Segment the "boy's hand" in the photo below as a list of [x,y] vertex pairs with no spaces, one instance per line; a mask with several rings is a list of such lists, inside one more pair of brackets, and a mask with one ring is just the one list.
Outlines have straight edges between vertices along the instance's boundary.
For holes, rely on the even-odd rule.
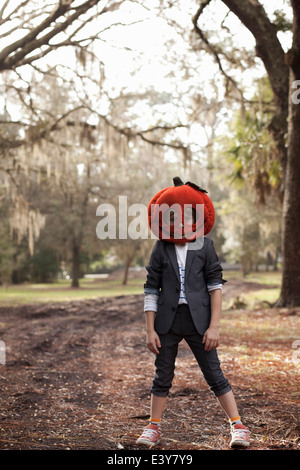
[[210,351],[218,347],[219,345],[219,328],[217,327],[209,327],[204,334],[202,343],[205,343],[205,351]]
[[148,349],[152,352],[156,354],[160,354],[159,353],[158,347],[159,349],[161,346],[160,340],[158,335],[155,330],[151,330],[150,332],[147,332],[147,336],[146,341]]

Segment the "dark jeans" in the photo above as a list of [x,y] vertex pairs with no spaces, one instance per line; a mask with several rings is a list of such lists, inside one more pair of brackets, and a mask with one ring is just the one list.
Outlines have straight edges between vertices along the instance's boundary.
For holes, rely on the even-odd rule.
[[219,396],[224,394],[231,390],[231,387],[224,375],[221,369],[216,349],[209,351],[204,350],[204,344],[202,344],[203,336],[198,333],[195,327],[187,304],[183,304],[178,306],[174,321],[171,328],[167,334],[160,335],[161,346],[160,351],[156,358],[155,363],[156,370],[151,390],[151,393],[157,396],[167,396],[171,387],[174,376],[175,364],[178,349],[178,345],[182,339],[185,339],[192,351],[200,367],[206,381],[215,396]]

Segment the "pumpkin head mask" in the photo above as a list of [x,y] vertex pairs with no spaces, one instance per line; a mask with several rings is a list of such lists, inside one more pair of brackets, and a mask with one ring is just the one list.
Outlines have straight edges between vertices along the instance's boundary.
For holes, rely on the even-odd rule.
[[184,184],[178,176],[173,179],[174,186],[165,188],[159,191],[151,200],[148,207],[148,221],[151,231],[160,239],[175,243],[182,244],[193,241],[202,236],[207,234],[212,230],[215,219],[215,211],[212,202],[208,196],[207,191],[190,182]]

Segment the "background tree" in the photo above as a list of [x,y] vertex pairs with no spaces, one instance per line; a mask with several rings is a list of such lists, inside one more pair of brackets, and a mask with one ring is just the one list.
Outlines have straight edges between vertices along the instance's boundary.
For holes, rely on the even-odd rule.
[[283,222],[282,229],[283,243],[282,247],[283,259],[283,272],[281,294],[277,305],[291,306],[300,305],[300,294],[299,290],[300,276],[300,222],[299,218],[300,208],[299,194],[300,176],[300,161],[299,157],[300,139],[299,133],[300,123],[300,109],[298,101],[293,96],[295,92],[294,83],[299,85],[300,75],[300,4],[295,0],[291,1],[294,15],[293,24],[293,42],[291,50],[287,53],[286,62],[289,66],[290,74],[289,107],[288,151],[285,181],[285,190],[283,210]]
[[[222,0],[231,12],[235,14],[246,28],[251,32],[255,39],[256,47],[255,53],[262,61],[266,69],[273,92],[276,112],[269,125],[270,130],[276,143],[277,153],[282,167],[284,198],[282,228],[282,240],[283,272],[281,294],[277,305],[291,306],[300,305],[300,297],[298,288],[300,279],[300,250],[296,248],[299,242],[300,222],[295,216],[300,210],[300,203],[297,195],[300,182],[300,169],[298,151],[299,108],[293,99],[294,92],[293,83],[299,79],[299,51],[300,33],[299,26],[300,6],[296,0],[291,1],[293,12],[293,45],[286,55],[277,34],[282,25],[286,28],[286,22],[278,21],[283,15],[276,15],[274,22],[270,20],[262,4],[256,0]],[[202,2],[193,20],[196,33],[209,44],[221,68],[222,64],[217,50],[211,46],[200,25],[200,18],[205,8],[210,4],[211,0]],[[286,137],[288,133],[287,143]]]
[[279,212],[282,208],[281,188],[282,184],[282,173],[279,159],[277,157],[276,146],[268,130],[268,125],[274,113],[274,105],[271,90],[267,77],[264,77],[257,82],[257,93],[255,93],[249,102],[244,104],[243,112],[236,112],[229,126],[229,132],[226,136],[222,136],[222,142],[221,147],[227,156],[232,170],[232,181],[239,180],[246,183],[250,190],[254,192],[257,202],[262,205],[266,203],[266,200],[270,197],[274,198],[278,202]]
[[[229,162],[215,161],[215,154],[221,147],[219,139],[225,124],[233,120],[237,139],[244,139],[243,146],[231,141],[232,161],[248,185],[257,189],[262,202],[272,193],[282,197],[287,159],[285,142],[287,102],[286,88],[287,64],[277,65],[285,55],[277,33],[290,30],[289,16],[270,7],[267,14],[259,1],[229,2],[214,0],[188,4],[179,0],[169,3],[146,0],[139,4],[128,0],[120,2],[73,1],[56,3],[42,8],[33,0],[28,0],[19,5],[7,0],[1,8],[0,39],[3,49],[1,55],[1,82],[3,113],[0,136],[2,157],[2,187],[11,199],[13,210],[10,220],[14,230],[23,230],[30,238],[30,253],[45,224],[45,218],[40,206],[43,199],[31,199],[27,186],[48,188],[46,178],[50,181],[51,194],[66,221],[68,212],[73,221],[88,220],[94,204],[106,197],[110,199],[116,195],[115,189],[128,190],[128,196],[137,197],[122,179],[129,167],[139,175],[144,171],[136,163],[140,157],[137,152],[144,152],[150,162],[144,162],[148,182],[161,187],[165,180],[159,169],[161,165],[152,155],[153,149],[160,149],[163,160],[171,172],[175,161],[180,172],[209,189],[216,204],[225,198],[216,183],[218,176],[215,164],[224,167]],[[114,27],[132,27],[142,40],[148,33],[141,23],[157,12],[169,34],[160,42],[159,52],[163,58],[161,81],[152,86],[143,82],[140,68],[151,74],[151,66],[128,38],[122,35],[122,45],[115,35],[105,36]],[[237,25],[237,17],[256,39],[258,54],[263,60],[274,99],[264,90],[249,98],[245,85],[247,79],[262,73],[255,51],[246,43],[244,47],[235,42],[234,29]],[[106,43],[108,36],[115,50],[119,47],[132,59],[132,69],[106,67],[98,45]],[[77,224],[73,235],[84,249],[95,244],[87,237],[81,236]],[[61,179],[69,162],[71,158],[69,178],[63,185]],[[225,239],[216,226],[213,235],[221,245]],[[197,5],[199,9],[193,19],[195,36],[191,34],[191,19]],[[271,38],[274,42],[276,59],[272,65]],[[125,74],[134,76],[134,82],[120,80]],[[268,139],[267,128],[273,132],[274,143]],[[57,51],[68,51],[63,62]],[[69,196],[64,205],[62,187]],[[241,111],[240,121],[236,121],[236,109]],[[156,45],[150,33],[151,51]],[[73,258],[81,259],[76,248]],[[119,76],[119,84],[114,79],[113,72]],[[288,56],[292,64],[293,56],[291,52]],[[216,10],[214,5],[225,6]],[[247,73],[255,67],[253,75]],[[62,247],[66,241],[62,234]],[[134,11],[136,16],[127,15]]]
[[[152,120],[148,127],[142,127],[136,116],[128,111],[138,103],[151,101],[157,107],[166,101],[160,93],[124,93],[119,97],[111,98],[105,84],[105,72],[103,64],[93,49],[94,40],[101,38],[101,33],[120,23],[110,19],[95,29],[96,20],[102,20],[106,14],[116,11],[124,2],[101,2],[97,1],[81,2],[61,2],[41,8],[33,0],[29,0],[17,6],[12,0],[5,2],[1,9],[0,40],[7,43],[1,53],[1,76],[4,101],[18,118],[11,118],[6,109],[1,121],[2,125],[0,134],[3,189],[11,200],[12,208],[10,218],[11,228],[17,235],[18,244],[24,236],[28,238],[30,254],[34,254],[34,245],[45,225],[45,214],[50,217],[60,235],[62,255],[66,253],[66,240],[72,240],[71,256],[73,260],[72,277],[73,286],[78,285],[80,252],[83,245],[88,245],[82,231],[89,232],[87,224],[94,229],[96,203],[113,195],[116,188],[121,189],[115,181],[120,179],[117,169],[124,166],[129,147],[136,137],[144,144],[143,150],[156,146],[181,152],[185,157],[188,153],[187,145],[181,143],[176,134],[176,128],[183,127],[181,123],[164,122],[160,112],[157,126]],[[73,67],[61,62],[61,57],[55,56],[49,61],[50,53],[54,54],[59,50],[69,51],[68,59]],[[42,196],[43,191],[51,194],[51,202]],[[92,22],[94,34],[89,34]],[[52,213],[56,210],[57,220]],[[36,199],[30,193],[35,191]],[[80,175],[78,166],[83,169]]]

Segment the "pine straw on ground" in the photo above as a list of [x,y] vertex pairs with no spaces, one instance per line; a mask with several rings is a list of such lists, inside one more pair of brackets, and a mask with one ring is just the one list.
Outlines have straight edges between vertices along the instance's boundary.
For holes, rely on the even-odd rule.
[[[94,300],[0,308],[0,338],[6,344],[6,365],[0,365],[1,392],[0,425],[0,449],[71,449],[132,450],[139,449],[134,442],[149,419],[149,390],[152,382],[154,356],[146,349],[144,329],[143,296],[122,296],[114,298],[101,298]],[[222,367],[234,390],[242,417],[252,432],[251,449],[270,450],[295,450],[299,448],[299,425],[297,414],[297,388],[299,369],[292,347],[299,324],[299,311],[283,309],[266,309],[257,311],[240,310],[224,312],[222,323],[222,341],[219,351]],[[158,449],[175,450],[227,450],[229,441],[228,424],[224,414],[203,379],[193,356],[186,344],[182,342],[179,349],[174,381],[163,420],[163,439]]]

